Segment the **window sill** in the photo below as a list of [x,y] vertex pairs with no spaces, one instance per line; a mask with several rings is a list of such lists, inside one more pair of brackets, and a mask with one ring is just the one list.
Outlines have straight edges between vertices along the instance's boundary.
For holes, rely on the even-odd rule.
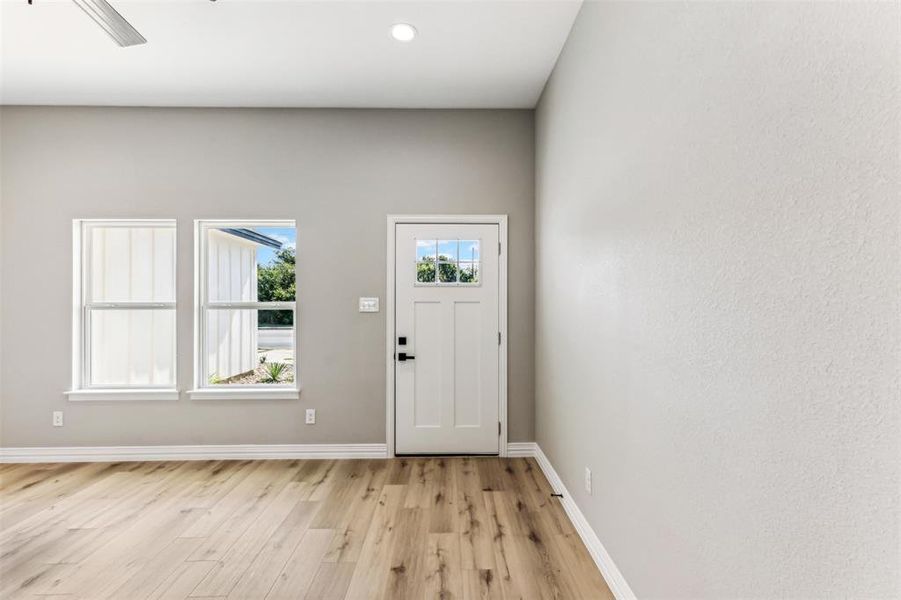
[[70,401],[140,401],[144,400],[163,401],[173,401],[179,399],[179,391],[175,389],[163,389],[145,388],[123,389],[94,389],[72,390],[64,393]]
[[191,390],[187,392],[190,399],[207,400],[298,400],[300,395],[300,390],[295,388],[267,389],[254,388],[252,389],[213,389],[205,388]]

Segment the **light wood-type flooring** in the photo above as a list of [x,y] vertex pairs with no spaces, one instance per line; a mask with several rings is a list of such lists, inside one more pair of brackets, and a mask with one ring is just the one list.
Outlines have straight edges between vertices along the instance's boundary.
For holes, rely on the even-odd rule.
[[400,458],[388,460],[299,460],[0,465],[0,598],[42,600],[113,599],[393,599],[609,599],[611,594],[535,461],[529,458]]

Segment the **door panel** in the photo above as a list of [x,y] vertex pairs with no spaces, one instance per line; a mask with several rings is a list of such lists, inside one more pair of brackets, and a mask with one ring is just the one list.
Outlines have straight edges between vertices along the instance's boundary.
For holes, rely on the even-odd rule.
[[[395,412],[396,452],[400,454],[457,453],[498,453],[499,348],[498,243],[499,229],[496,225],[426,224],[397,224],[396,229],[395,306],[396,336],[407,338],[404,345],[395,340]],[[409,356],[409,360],[400,360],[400,352]]]
[[479,303],[471,302],[455,302],[452,304],[454,311],[453,321],[454,327],[454,407],[455,411],[454,422],[457,427],[478,427],[482,421],[478,408],[481,404],[481,342],[479,334],[481,330],[481,307]]
[[[412,353],[417,357],[415,362],[410,362],[407,368],[414,371],[413,420],[416,427],[440,427],[441,422],[440,387],[442,374],[441,370],[440,353],[428,351],[430,347],[440,347],[442,342],[441,319],[441,303],[433,301],[428,302],[414,302],[414,320],[411,339],[416,341],[415,346],[411,345]],[[424,352],[419,352],[418,348],[422,348]]]

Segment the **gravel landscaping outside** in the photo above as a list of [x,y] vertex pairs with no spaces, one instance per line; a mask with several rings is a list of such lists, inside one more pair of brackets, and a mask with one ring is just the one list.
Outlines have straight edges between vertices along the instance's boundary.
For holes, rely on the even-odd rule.
[[[275,383],[270,381],[264,381],[268,376],[267,368],[270,363],[265,363],[259,364],[255,370],[240,374],[223,380],[218,383],[225,384],[259,384],[266,385]],[[294,365],[288,362],[284,363],[285,368],[280,375],[278,383],[294,383]]]

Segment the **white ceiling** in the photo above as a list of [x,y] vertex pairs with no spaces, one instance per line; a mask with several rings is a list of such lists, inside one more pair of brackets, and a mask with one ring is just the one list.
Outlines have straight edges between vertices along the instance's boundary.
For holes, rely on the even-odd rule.
[[[144,45],[121,49],[84,13],[69,0],[35,0],[30,7],[25,0],[0,0],[2,58],[0,62],[0,100],[3,104],[76,105],[472,108],[533,108],[579,10],[581,0],[467,0],[407,1],[285,0],[109,0],[149,41]],[[420,33],[412,43],[401,43],[390,38],[390,25],[401,21],[413,24]]]

